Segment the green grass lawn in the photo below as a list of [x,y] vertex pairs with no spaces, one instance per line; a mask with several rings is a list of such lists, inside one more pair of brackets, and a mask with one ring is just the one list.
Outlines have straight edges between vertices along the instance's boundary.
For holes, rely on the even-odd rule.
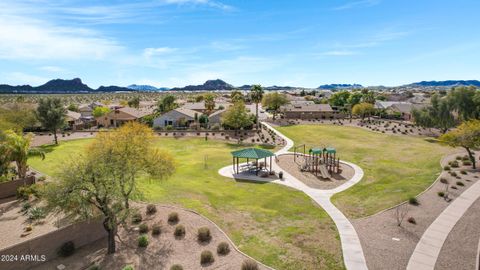
[[[140,188],[144,196],[138,199],[145,201],[180,205],[198,211],[216,222],[233,240],[241,250],[266,264],[279,269],[344,269],[336,226],[324,211],[316,205],[304,194],[276,184],[259,184],[238,182],[218,175],[217,171],[222,167],[231,163],[230,152],[240,148],[223,142],[199,139],[185,139],[159,138],[157,142],[158,147],[165,149],[175,156],[177,171],[170,179],[160,182],[145,178],[140,180]],[[85,147],[91,139],[62,142],[57,146],[45,146],[47,152],[46,159],[42,161],[38,158],[31,158],[29,162],[32,167],[53,177],[57,176],[63,164],[85,150]]]
[[417,195],[424,190],[434,181],[441,171],[440,159],[452,150],[425,138],[382,134],[365,130],[360,128],[328,125],[296,125],[277,128],[297,144],[305,144],[309,146],[332,146],[336,148],[338,156],[343,160],[352,162],[360,166],[365,172],[364,179],[353,187],[334,196],[332,200],[348,217],[355,218],[370,215],[406,200],[410,197]]

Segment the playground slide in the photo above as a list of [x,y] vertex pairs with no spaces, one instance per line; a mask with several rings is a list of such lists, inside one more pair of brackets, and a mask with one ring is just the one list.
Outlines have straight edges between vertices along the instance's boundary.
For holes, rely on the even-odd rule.
[[331,177],[331,176],[326,167],[327,166],[323,164],[319,166],[320,171],[321,175],[321,177],[327,179]]

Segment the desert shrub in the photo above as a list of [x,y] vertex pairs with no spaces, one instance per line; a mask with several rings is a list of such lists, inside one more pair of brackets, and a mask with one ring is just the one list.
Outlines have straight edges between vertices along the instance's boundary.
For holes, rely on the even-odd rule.
[[141,214],[139,213],[134,213],[132,216],[132,223],[136,224],[140,223],[143,219]]
[[147,204],[146,213],[148,215],[152,215],[156,213],[157,211],[156,206],[153,204],[149,204],[148,206]]
[[63,243],[58,250],[57,253],[60,257],[67,257],[71,255],[75,252],[75,245],[72,241],[68,241],[64,243]]
[[461,170],[460,173],[464,175],[468,174],[467,173],[465,170]]
[[416,224],[416,222],[415,218],[411,217],[410,216],[407,220],[408,222],[412,224]]
[[470,159],[468,155],[464,155],[466,156],[463,156],[462,160],[465,161],[470,161]]
[[144,235],[140,235],[138,239],[138,246],[141,247],[147,247],[149,243],[149,241],[147,235],[143,234]]
[[134,267],[130,265],[128,265],[124,267],[123,266],[122,270],[134,270]]
[[152,227],[152,235],[160,235],[161,233],[161,228],[160,224],[154,224]]
[[145,234],[146,233],[149,231],[149,228],[147,224],[145,223],[143,223],[139,225],[139,233]]
[[461,163],[465,166],[469,166],[472,165],[471,161],[467,160],[468,161],[464,161]]
[[202,252],[200,258],[200,262],[202,265],[205,264],[209,264],[214,262],[214,258],[212,252],[207,250],[203,251]]
[[451,188],[456,190],[457,188],[458,190],[457,186],[451,186]]
[[186,231],[185,227],[182,225],[177,225],[175,228],[174,233],[175,237],[183,237],[185,235]]
[[40,220],[45,218],[47,214],[44,208],[38,207],[33,207],[27,212],[29,212],[28,217],[31,221],[35,221]]
[[456,156],[456,160],[461,160],[463,158],[460,156]]
[[258,264],[254,261],[250,259],[245,259],[247,260],[244,260],[241,266],[241,270],[258,270]]
[[21,212],[26,213],[27,213],[30,208],[32,207],[30,202],[27,201],[22,204]]
[[449,183],[447,179],[443,178],[441,178],[440,181],[442,184],[448,184]]
[[224,242],[222,242],[218,244],[217,249],[217,254],[222,255],[226,255],[230,252],[230,248],[228,243]]
[[173,265],[170,267],[170,270],[183,270],[183,267],[181,265],[177,264]]
[[464,183],[460,181],[458,181],[455,183],[459,186],[464,186]]
[[98,265],[94,265],[90,267],[89,270],[101,270],[101,269]]
[[458,168],[459,166],[459,165],[458,161],[454,160],[456,161],[452,161],[450,165],[452,168]]
[[199,228],[198,231],[197,235],[198,241],[203,242],[207,242],[211,240],[211,234],[209,228],[205,227],[201,227],[203,228]]
[[417,205],[419,204],[417,198],[413,197],[410,197],[408,201],[409,201],[409,204],[413,205]]
[[451,172],[450,175],[454,177],[458,176],[457,175],[457,173],[455,172]]
[[444,170],[447,171],[449,171],[451,169],[450,166],[446,165],[448,166],[444,166]]
[[17,188],[16,193],[16,197],[19,199],[24,200],[28,200],[30,196],[31,195],[33,194],[32,190],[30,186],[21,186]]
[[33,230],[33,226],[32,225],[28,225],[25,227],[25,231],[28,232],[32,231]]
[[179,217],[178,213],[174,212],[173,212],[169,214],[168,218],[168,222],[174,224],[178,223],[179,221]]
[[36,180],[41,181],[45,181],[46,180],[46,176],[41,176]]
[[437,195],[441,197],[444,197],[445,195],[445,193],[441,191],[436,193],[438,194]]

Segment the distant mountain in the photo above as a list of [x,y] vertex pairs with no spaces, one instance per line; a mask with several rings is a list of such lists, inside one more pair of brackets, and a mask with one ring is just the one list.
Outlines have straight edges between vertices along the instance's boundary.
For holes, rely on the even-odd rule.
[[[299,88],[298,87],[286,86],[279,86],[273,85],[275,86],[270,86],[262,87],[264,90],[269,91],[290,90],[294,90]],[[239,87],[236,89],[243,90],[250,90],[252,87],[252,85],[244,85]]]
[[473,86],[480,87],[480,81],[476,80],[448,80],[444,81],[423,81],[410,84],[404,86],[419,87],[444,87],[465,86]]
[[218,79],[214,80],[209,80],[204,83],[205,84],[199,85],[190,85],[180,88],[173,88],[169,90],[173,91],[196,91],[217,90],[233,90],[235,87],[233,85],[229,84],[222,80]]
[[141,91],[166,91],[170,90],[170,88],[162,87],[158,88],[150,85],[139,85],[133,84],[126,87],[132,90]]
[[132,91],[129,89],[124,87],[110,86],[106,87],[102,86],[97,89],[93,89],[88,86],[82,82],[80,78],[76,78],[69,80],[57,79],[51,80],[44,84],[39,86],[33,87],[29,85],[13,86],[4,84],[0,85],[0,93],[81,93],[104,92],[111,92],[128,91]]
[[95,91],[100,92],[127,92],[132,90],[130,89],[125,87],[113,86],[101,86]]
[[318,89],[326,90],[341,89],[350,89],[363,88],[363,86],[359,84],[325,84],[327,85],[322,85],[317,88]]

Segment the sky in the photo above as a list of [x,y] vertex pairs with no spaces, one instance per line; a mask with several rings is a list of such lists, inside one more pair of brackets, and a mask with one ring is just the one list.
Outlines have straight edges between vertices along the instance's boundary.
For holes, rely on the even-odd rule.
[[30,84],[36,86],[55,78],[70,79],[80,77],[88,86],[146,84],[158,87],[169,87],[201,84],[209,79],[221,79],[236,86],[258,83],[266,86],[283,85],[310,87],[333,83],[357,83],[367,86],[379,85],[394,86],[423,80],[480,79],[480,1],[476,0],[274,0],[113,0],[103,1],[81,0],[0,0],[0,83],[17,85]]

